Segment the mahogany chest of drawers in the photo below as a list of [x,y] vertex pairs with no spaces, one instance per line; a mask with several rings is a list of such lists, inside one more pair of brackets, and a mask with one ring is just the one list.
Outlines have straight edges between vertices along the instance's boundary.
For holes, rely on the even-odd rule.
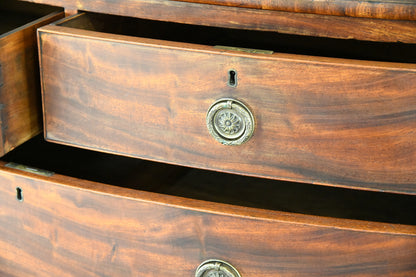
[[[4,134],[23,123],[36,122],[25,135],[13,132],[16,143],[3,152],[10,152],[0,160],[0,276],[243,276],[416,276],[416,4],[411,1],[248,1],[182,1],[160,0],[94,1],[36,0],[23,2],[11,1],[7,7],[32,12],[37,8],[48,15],[30,25],[33,45],[37,29],[40,82],[35,69],[12,75],[17,82],[40,83],[41,89],[31,84],[32,91],[2,104],[12,110],[1,114],[15,119],[2,128]],[[9,84],[11,67],[3,54],[13,49],[11,39],[0,37],[1,76],[4,84]],[[40,132],[42,116],[44,139],[38,135],[15,150],[9,151]],[[34,46],[30,46],[32,68],[37,66]],[[12,92],[3,85],[0,98],[16,94]],[[24,110],[25,117],[18,117],[14,110]],[[26,103],[22,109],[13,100]]]

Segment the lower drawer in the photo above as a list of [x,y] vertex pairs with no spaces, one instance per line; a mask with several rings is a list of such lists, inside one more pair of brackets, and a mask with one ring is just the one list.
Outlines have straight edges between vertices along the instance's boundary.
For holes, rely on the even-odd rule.
[[13,0],[2,0],[0,4],[0,131],[0,156],[3,155],[42,131],[41,114],[40,86],[36,39],[36,30],[37,28],[63,17],[63,9],[49,6],[29,3]]
[[[1,276],[194,276],[198,266],[205,260],[217,259],[228,262],[244,277],[309,276],[416,276],[416,235],[416,198],[406,195],[369,192],[258,179],[155,163],[45,143],[38,137],[3,158],[0,164],[0,265]],[[18,162],[25,163],[33,167],[16,166]],[[51,171],[38,170],[34,167],[40,167]]]

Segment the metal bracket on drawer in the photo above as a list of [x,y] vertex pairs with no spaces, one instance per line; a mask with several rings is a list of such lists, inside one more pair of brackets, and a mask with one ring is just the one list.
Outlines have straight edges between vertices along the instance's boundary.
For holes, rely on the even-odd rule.
[[54,172],[36,168],[12,162],[10,162],[5,165],[5,166],[11,168],[21,170],[27,172],[36,174],[48,177],[54,175]]
[[273,54],[274,52],[270,50],[255,49],[249,48],[234,47],[228,46],[215,45],[214,47],[215,49],[226,50],[237,51],[249,53],[254,54]]

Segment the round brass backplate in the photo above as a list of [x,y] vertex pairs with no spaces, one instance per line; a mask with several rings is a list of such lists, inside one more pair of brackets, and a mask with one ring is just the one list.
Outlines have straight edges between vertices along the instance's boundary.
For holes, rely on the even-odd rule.
[[223,98],[218,100],[213,104],[210,107],[207,113],[206,120],[207,127],[209,132],[216,140],[225,145],[240,145],[248,141],[252,137],[255,127],[255,123],[253,115],[249,109],[241,102],[237,100],[229,98]]
[[220,260],[213,259],[205,261],[197,268],[195,275],[195,277],[241,277],[241,276],[237,270],[230,264]]

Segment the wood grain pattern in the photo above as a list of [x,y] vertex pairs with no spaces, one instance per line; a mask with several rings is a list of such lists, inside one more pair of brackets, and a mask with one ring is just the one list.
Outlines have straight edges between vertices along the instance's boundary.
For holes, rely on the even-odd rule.
[[1,144],[0,145],[0,155],[3,155],[40,132],[42,131],[41,115],[40,86],[38,60],[36,42],[36,29],[39,27],[63,17],[63,13],[55,12],[49,15],[44,16],[21,27],[8,32],[0,36],[0,62],[2,75],[0,89]]
[[[407,226],[333,219],[277,212],[219,204],[120,188],[58,175],[43,177],[7,168],[1,163],[0,174],[0,273],[5,276],[193,276],[196,267],[205,259],[217,258],[229,261],[246,277],[305,276],[413,276],[416,272],[414,261],[416,257],[416,231],[414,226]],[[16,186],[22,188],[24,199],[21,203],[16,198]]]
[[[178,0],[181,2],[188,2],[247,8],[267,10],[276,10],[303,13],[357,17],[403,20],[416,20],[416,5],[414,1],[410,0],[368,0],[364,1],[350,0],[317,1],[311,0],[294,0],[290,1],[282,0]],[[25,0],[33,2],[45,3],[53,5],[71,7],[78,7],[78,9],[89,10],[83,8],[93,6],[101,6],[102,9],[106,5],[113,3],[119,6],[125,5],[127,1],[94,1],[84,0],[75,2],[64,0]],[[174,7],[182,4],[169,3],[169,1],[147,0],[146,3],[157,5],[161,3]],[[129,5],[133,4],[132,1]]]
[[336,38],[391,42],[416,43],[416,22],[409,20],[392,20],[357,18],[299,13],[255,9],[191,3],[167,0],[144,0],[138,1],[134,0],[114,1],[105,0],[99,1],[82,0],[78,1],[66,0],[33,0],[32,2],[43,3],[65,7],[69,11],[80,10],[150,19],[202,25],[255,30],[270,31],[291,34]]
[[314,1],[315,0],[294,0],[290,1],[282,0],[178,0],[181,1],[211,4],[228,6],[232,6],[272,10],[280,10],[293,12],[310,13],[344,16],[374,18],[416,20],[416,2],[409,0],[377,0],[379,1],[370,0],[364,1],[350,0]]
[[[408,225],[416,225],[416,216],[413,211],[416,210],[416,198],[411,195],[396,194],[322,186],[249,177],[159,163],[78,148],[47,142],[39,135],[6,155],[1,160],[43,169],[63,175],[100,183],[146,191],[208,201],[298,214],[313,215],[326,218],[325,222],[334,226],[352,228],[352,225],[340,225],[341,219],[348,219],[359,220],[370,225],[354,223],[354,228],[375,231],[380,229],[374,222],[378,222]],[[312,217],[315,224],[324,222]],[[382,232],[387,230],[385,225],[377,224],[382,226]],[[402,225],[400,232],[406,232]],[[395,232],[390,227],[389,232]],[[328,217],[334,218],[328,221]]]
[[[416,119],[416,69],[414,64],[400,64],[330,59],[278,54],[270,55],[254,55],[237,52],[216,50],[209,46],[193,45],[105,34],[56,26],[48,26],[40,31],[41,58],[45,131],[47,140],[124,155],[190,166],[262,177],[412,194],[416,194],[416,146],[415,141]],[[216,100],[225,97],[233,97],[246,103],[252,110],[257,124],[254,136],[248,143],[238,147],[223,146],[210,137],[205,122],[206,110]],[[229,68],[238,71],[238,87],[233,89],[226,85]]]

